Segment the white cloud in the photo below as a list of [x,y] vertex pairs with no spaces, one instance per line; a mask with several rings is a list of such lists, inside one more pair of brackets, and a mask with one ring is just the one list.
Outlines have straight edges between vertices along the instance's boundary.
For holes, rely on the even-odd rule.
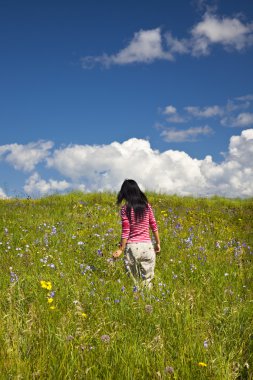
[[171,32],[167,32],[165,35],[165,40],[166,38],[167,43],[170,53],[175,54],[186,54],[190,53],[191,49],[191,43],[189,39],[180,39],[173,37],[172,33]]
[[130,42],[127,47],[119,51],[117,54],[111,55],[104,54],[104,55],[96,57],[83,57],[81,60],[83,68],[88,68],[96,63],[100,63],[106,66],[109,66],[113,64],[123,65],[142,62],[145,63],[150,63],[156,60],[173,60],[173,56],[168,52],[164,51],[162,45],[162,37],[160,27],[155,29],[147,30],[141,30],[135,33],[133,38]]
[[219,116],[223,114],[223,112],[222,108],[216,105],[214,106],[205,107],[202,109],[199,107],[193,106],[189,106],[185,107],[185,109],[186,111],[194,116],[199,117],[209,118],[210,117]]
[[215,44],[220,44],[226,48],[234,49],[239,51],[253,44],[253,23],[248,24],[244,24],[237,18],[230,18],[226,17],[222,18],[213,14],[206,13],[202,21],[197,24],[191,31],[193,38],[193,47],[192,52],[196,55],[204,55],[209,54],[209,49],[210,45]]
[[8,198],[3,189],[0,187],[0,199],[8,199]]
[[162,112],[164,114],[168,116],[170,116],[166,118],[167,121],[175,123],[183,123],[185,122],[185,118],[178,114],[177,111],[176,107],[175,107],[171,105],[167,105]]
[[185,37],[180,39],[172,35],[170,31],[162,32],[160,27],[148,30],[141,30],[135,33],[133,38],[126,47],[115,54],[104,54],[100,56],[84,56],[81,60],[81,64],[84,69],[91,68],[96,64],[100,64],[108,67],[112,65],[124,65],[136,63],[151,63],[157,60],[163,60],[174,61],[177,55],[188,54],[195,56],[208,55],[211,51],[211,47],[216,44],[220,45],[226,50],[241,51],[253,45],[253,23],[244,23],[237,17],[221,17],[215,14],[213,9],[206,7],[207,10],[201,21],[191,28],[190,34]]
[[236,126],[243,127],[247,127],[253,125],[253,113],[240,113],[236,118],[234,125]]
[[35,166],[44,160],[49,156],[51,148],[53,147],[53,143],[50,141],[39,141],[37,142],[32,142],[25,145],[19,144],[12,144],[4,145],[0,146],[0,159],[1,159],[7,162],[11,165],[17,170],[30,171],[34,170]]
[[241,96],[236,98],[236,100],[242,101],[245,102],[249,102],[247,101],[252,102],[253,100],[253,94],[246,94],[248,95]]
[[206,157],[201,163],[200,167],[201,173],[205,176],[206,184],[206,194],[216,194],[228,197],[252,197],[253,195],[253,129],[243,130],[240,136],[234,136],[230,139],[229,150],[226,159],[220,164],[215,164],[210,156]]
[[[225,105],[214,105],[202,107],[196,106],[185,106],[182,112],[178,112],[176,108],[172,105],[168,105],[163,109],[162,114],[166,115],[166,121],[170,123],[192,123],[193,119],[207,119],[218,118],[219,123],[223,126],[248,128],[253,125],[253,113],[249,112],[252,108],[253,94],[248,94],[248,95],[237,97],[231,100],[229,99]],[[175,129],[171,129],[171,132],[176,131]]]
[[253,125],[253,113],[245,112],[239,114],[235,117],[231,116],[227,116],[223,118],[222,117],[221,123],[222,125],[230,127],[241,127],[243,128],[248,127]]
[[74,145],[56,149],[48,160],[48,167],[56,169],[62,176],[70,179],[57,181],[52,179],[46,181],[40,177],[38,173],[34,173],[27,181],[24,188],[25,192],[30,195],[41,195],[55,192],[68,191],[74,189],[79,189],[87,191],[118,191],[124,178],[133,178],[141,185],[144,190],[149,190],[171,194],[203,196],[207,196],[215,194],[230,197],[253,197],[253,129],[243,130],[240,136],[233,136],[230,140],[228,151],[223,161],[218,164],[213,161],[211,156],[207,156],[202,160],[194,159],[184,152],[173,150],[162,152],[152,149],[148,141],[134,138],[121,143],[115,142],[108,145],[91,146],[87,145]]
[[176,115],[171,116],[166,119],[168,122],[175,123],[185,123],[187,120],[183,117],[178,114],[174,114]]
[[167,105],[169,106],[166,106],[163,112],[163,113],[167,115],[176,114],[177,111],[175,107],[171,105]]
[[213,133],[213,130],[208,126],[204,126],[202,127],[193,127],[183,130],[179,130],[175,128],[166,128],[161,134],[161,135],[164,139],[167,142],[189,142],[196,141],[197,137],[200,136],[205,135],[209,135]]
[[202,181],[197,160],[194,160],[184,152],[172,151],[172,150],[162,153],[152,149],[148,141],[133,138],[122,143],[114,142],[109,145],[95,146],[84,146],[76,145],[57,150],[52,157],[48,159],[48,164],[50,168],[54,168],[66,177],[76,182],[85,184],[87,190],[94,191],[118,191],[122,183],[125,178],[135,178],[144,189],[149,189],[155,191],[165,191],[169,193],[189,194],[195,191],[196,179],[200,184]]
[[24,191],[29,195],[42,195],[54,193],[59,192],[63,192],[76,189],[80,190],[85,191],[85,186],[81,185],[77,185],[70,183],[65,180],[58,181],[56,180],[50,179],[47,181],[41,178],[39,174],[35,172],[27,179],[24,187]]

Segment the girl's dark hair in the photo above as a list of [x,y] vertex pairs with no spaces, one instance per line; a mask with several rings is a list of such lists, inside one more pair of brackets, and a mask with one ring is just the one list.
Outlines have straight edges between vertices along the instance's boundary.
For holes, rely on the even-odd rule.
[[138,185],[135,181],[130,179],[126,179],[123,183],[119,192],[117,196],[117,204],[119,205],[124,199],[126,202],[126,211],[128,219],[131,220],[131,208],[133,208],[136,222],[137,221],[139,221],[143,218],[145,209],[146,209],[148,204],[148,200],[146,196],[140,189]]

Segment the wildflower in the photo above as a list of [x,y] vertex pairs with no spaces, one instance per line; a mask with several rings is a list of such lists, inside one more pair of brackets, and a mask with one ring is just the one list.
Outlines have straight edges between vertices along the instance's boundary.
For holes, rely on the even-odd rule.
[[55,226],[52,226],[52,228],[51,235],[55,235],[57,232],[57,230]]
[[48,299],[48,303],[50,304],[55,300],[51,297],[49,298]]
[[204,348],[208,348],[208,341],[206,339],[203,344],[204,346]]
[[200,367],[207,367],[207,364],[203,362],[199,362],[197,365]]
[[105,343],[109,343],[110,341],[110,336],[106,334],[105,334],[101,336],[101,341]]
[[174,368],[170,366],[166,366],[168,367],[165,367],[164,371],[167,375],[167,372],[169,374],[173,374],[174,372]]
[[152,313],[153,311],[153,306],[151,305],[145,305],[145,311],[148,313]]
[[82,314],[81,312],[81,314],[83,318],[87,318],[87,314],[83,312]]
[[40,283],[42,288],[44,288],[48,290],[51,290],[52,289],[52,285],[50,281],[45,281],[41,280]]
[[137,286],[134,286],[133,288],[133,292],[137,292],[138,290]]
[[57,308],[54,306],[50,306],[51,311],[52,310],[55,310]]
[[115,299],[114,302],[115,303],[120,303],[120,300],[119,299]]
[[10,269],[10,282],[13,283],[17,281],[18,281],[18,277],[16,273],[12,271],[12,267],[8,268]]

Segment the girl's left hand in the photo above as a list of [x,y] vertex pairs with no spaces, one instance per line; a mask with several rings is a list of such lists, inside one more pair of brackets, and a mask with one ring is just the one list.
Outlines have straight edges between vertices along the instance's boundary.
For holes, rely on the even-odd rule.
[[117,250],[112,254],[113,258],[117,258],[122,254],[122,250],[120,249]]

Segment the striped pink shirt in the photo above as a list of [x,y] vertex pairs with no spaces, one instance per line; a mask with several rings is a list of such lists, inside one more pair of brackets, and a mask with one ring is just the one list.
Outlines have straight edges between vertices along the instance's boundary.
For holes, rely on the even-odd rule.
[[143,220],[136,222],[135,219],[133,207],[131,210],[131,218],[132,222],[130,223],[126,213],[126,204],[121,209],[122,232],[121,237],[123,239],[127,239],[127,243],[136,242],[149,242],[152,240],[150,239],[149,226],[153,232],[158,230],[157,224],[150,204],[149,203],[147,208],[144,212]]

